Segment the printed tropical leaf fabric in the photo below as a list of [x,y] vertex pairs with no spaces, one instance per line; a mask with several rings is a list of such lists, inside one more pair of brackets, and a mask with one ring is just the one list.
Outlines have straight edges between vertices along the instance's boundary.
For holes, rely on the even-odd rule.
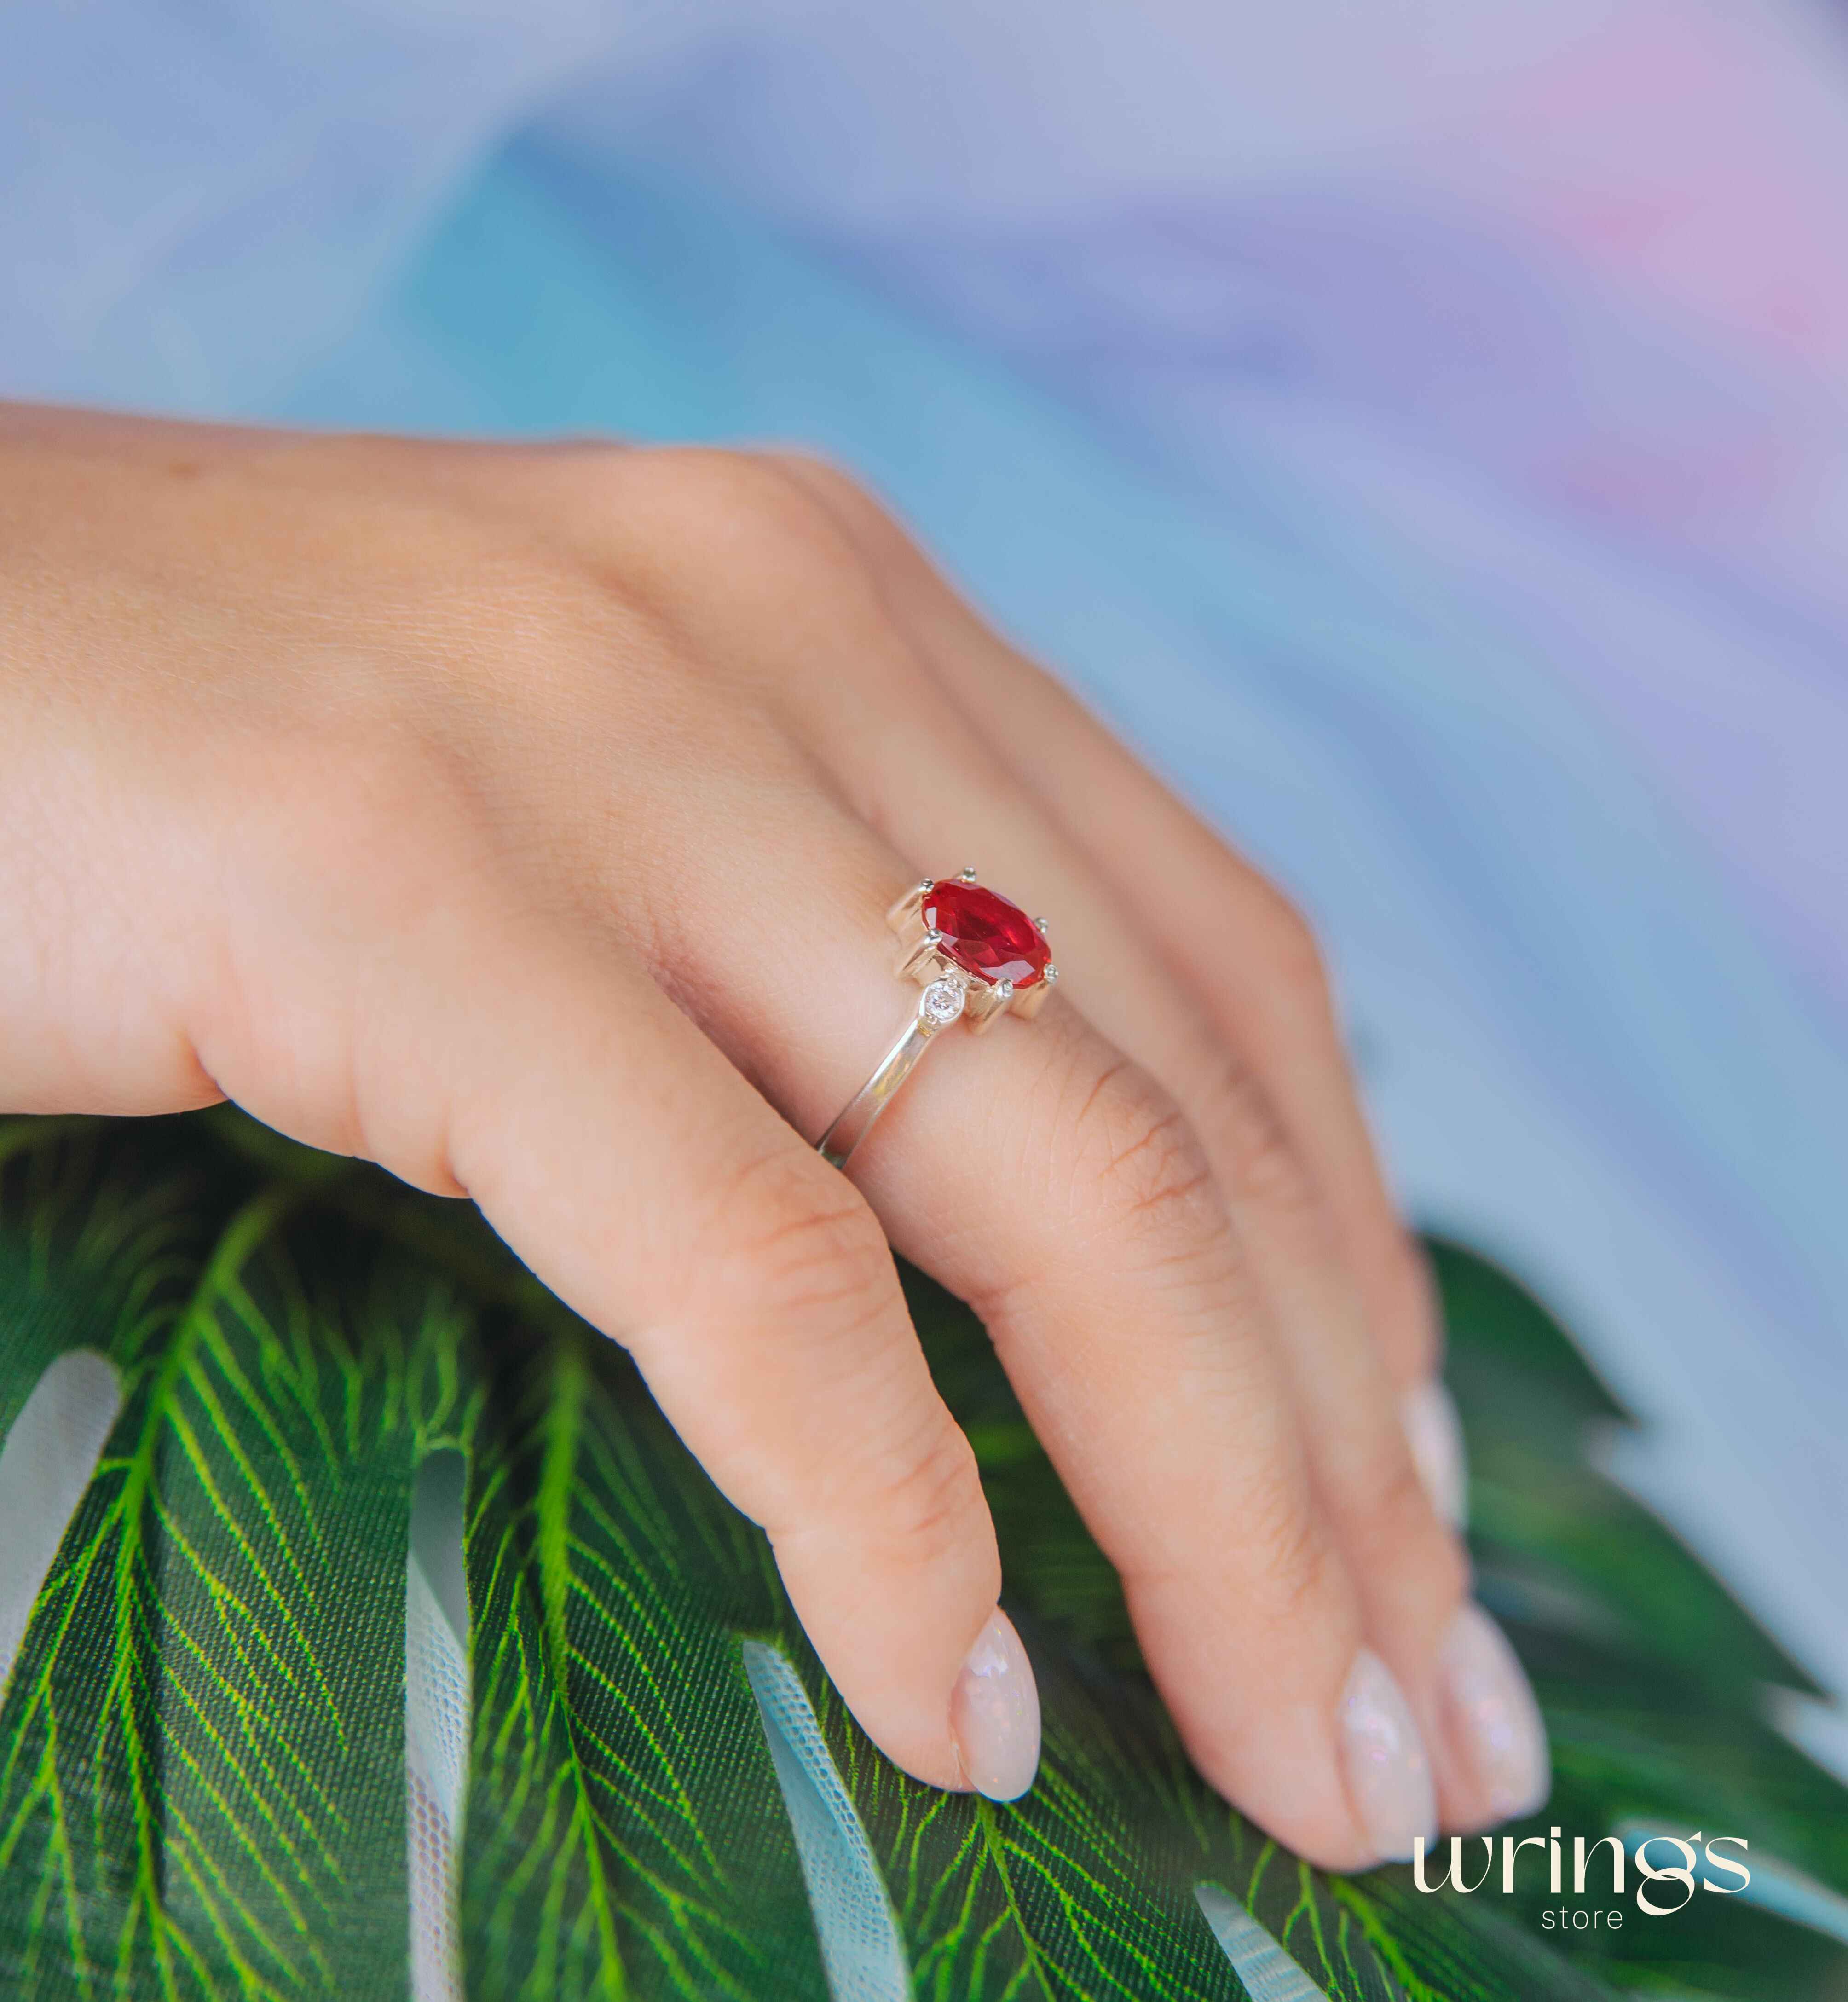
[[[0,1436],[54,1361],[80,1348],[106,1357],[120,1381],[121,1410],[38,1596],[0,1704],[0,1997],[383,2002],[411,1993],[406,1777],[406,1578],[414,1484],[433,1454],[461,1453],[470,1697],[455,1926],[460,1988],[475,2002],[670,1997],[1152,2002],[1255,1995],[1260,2002],[1583,2002],[1622,1989],[1687,1998],[1848,1994],[1848,1956],[1822,1932],[1716,1897],[1685,1917],[1588,1938],[1547,1937],[1538,1896],[1426,1896],[1403,1870],[1330,1879],[1277,1849],[1194,1776],[1141,1670],[1114,1579],[1057,1484],[971,1316],[915,1274],[906,1283],[939,1382],[977,1447],[1002,1539],[1007,1592],[1042,1683],[1046,1757],[1035,1789],[1011,1807],[933,1792],[895,1771],[846,1716],[790,1614],[763,1537],[720,1498],[662,1420],[622,1354],[559,1306],[465,1208],[421,1197],[221,1114],[150,1122],[16,1121],[0,1126]],[[1468,1254],[1439,1247],[1456,1385],[1472,1439],[1482,1585],[1536,1671],[1558,1761],[1551,1819],[1592,1834],[1635,1819],[1742,1833],[1818,1887],[1848,1885],[1848,1796],[1757,1721],[1762,1685],[1803,1680],[1678,1543],[1582,1461],[1585,1424],[1621,1416],[1534,1303]]]

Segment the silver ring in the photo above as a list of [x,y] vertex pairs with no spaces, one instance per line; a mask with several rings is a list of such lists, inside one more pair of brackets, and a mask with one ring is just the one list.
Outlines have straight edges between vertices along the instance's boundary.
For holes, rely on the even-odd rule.
[[1046,941],[1044,919],[1030,919],[1020,907],[979,884],[972,867],[952,877],[926,880],[907,891],[887,912],[887,923],[901,940],[900,978],[915,981],[922,989],[912,1017],[869,1078],[821,1137],[817,1149],[833,1165],[842,1168],[940,1032],[962,1020],[983,1033],[1005,1013],[1030,1019],[1041,1010],[1059,975]]

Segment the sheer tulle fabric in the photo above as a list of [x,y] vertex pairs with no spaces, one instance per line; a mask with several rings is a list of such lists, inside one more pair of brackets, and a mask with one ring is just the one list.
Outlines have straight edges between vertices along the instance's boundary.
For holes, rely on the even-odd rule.
[[1088,8],[939,0],[896,12],[822,0],[606,8],[591,0],[369,0],[197,9],[106,0],[17,23],[0,77],[0,385],[17,394],[417,428],[810,438],[880,481],[964,577],[1299,895],[1324,929],[1390,1160],[1414,1209],[1546,1279],[1654,1430],[1627,1470],[1825,1676],[1848,1682],[1843,1480],[1848,968],[1835,873],[1848,835],[1840,538],[1848,511],[1848,288],[1837,242],[1848,183],[1848,65],[1825,9],[1627,0],[1437,1],[1372,15],[1328,0],[1257,13],[1171,0]]

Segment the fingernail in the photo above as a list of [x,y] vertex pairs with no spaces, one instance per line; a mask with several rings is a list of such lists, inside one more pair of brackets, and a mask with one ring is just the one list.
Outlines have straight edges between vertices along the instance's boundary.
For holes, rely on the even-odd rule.
[[1357,1655],[1341,1700],[1340,1721],[1345,1777],[1355,1809],[1380,1857],[1385,1860],[1409,1860],[1417,1837],[1435,1837],[1436,1806],[1429,1763],[1409,1705],[1387,1666],[1372,1651],[1362,1648]]
[[1468,1603],[1456,1613],[1439,1652],[1438,1666],[1439,1700],[1445,1730],[1460,1759],[1466,1761],[1495,1817],[1505,1820],[1532,1813],[1543,1804],[1550,1791],[1550,1756],[1544,1725],[1529,1683],[1510,1644],[1491,1618],[1478,1606]]
[[1417,1472],[1438,1516],[1453,1527],[1462,1528],[1466,1515],[1467,1477],[1463,1438],[1458,1411],[1451,1394],[1439,1380],[1430,1378],[1406,1393],[1400,1401],[1402,1421]]
[[976,1791],[999,1801],[1013,1800],[1028,1791],[1037,1773],[1041,1746],[1041,1718],[1037,1686],[1027,1655],[1010,1620],[997,1609],[986,1624],[964,1664],[951,1698],[950,1722],[966,1780]]

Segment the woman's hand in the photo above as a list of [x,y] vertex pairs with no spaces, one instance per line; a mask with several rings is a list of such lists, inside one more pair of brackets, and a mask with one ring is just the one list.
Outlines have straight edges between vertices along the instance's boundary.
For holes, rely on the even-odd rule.
[[[975,1305],[1072,1495],[1122,1576],[1149,1665],[1205,1774],[1265,1827],[1323,1864],[1351,1867],[1532,1805],[1546,1782],[1539,1720],[1505,1642],[1468,1603],[1466,1559],[1417,1472],[1407,1422],[1439,1486],[1447,1476],[1427,1287],[1369,1153],[1313,941],[1302,920],[1048,679],[983,627],[859,490],[818,465],[727,452],[486,448],[282,437],[16,410],[0,421],[0,1104],[12,1110],[160,1113],[228,1097],[303,1142],[370,1157],[422,1188],[471,1197],[541,1278],[633,1355],[669,1418],[728,1497],[768,1531],[794,1606],[848,1704],[887,1753],[923,1780],[1009,1796],[1028,1783],[1038,1749],[1030,1669],[1003,1617],[995,1543],[971,1451],[935,1391],[907,1319],[886,1240]],[[955,1039],[919,1073],[843,1177],[812,1146],[912,1009],[882,914],[908,884],[967,863],[1049,923],[1064,978],[1039,1020]]]

